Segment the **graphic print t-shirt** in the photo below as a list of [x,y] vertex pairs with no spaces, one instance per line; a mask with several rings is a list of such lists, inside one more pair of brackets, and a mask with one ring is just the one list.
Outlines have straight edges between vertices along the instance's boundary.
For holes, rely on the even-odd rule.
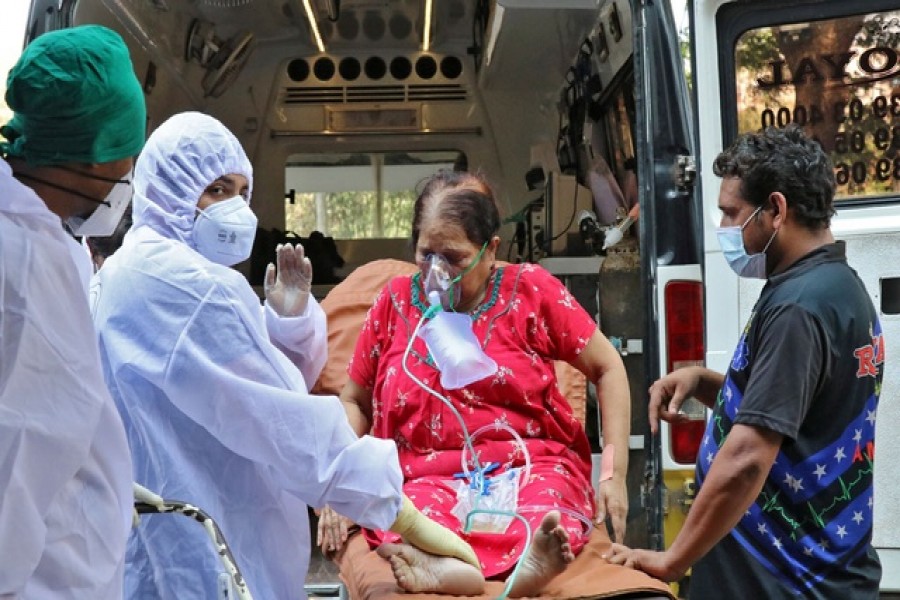
[[871,544],[873,505],[873,469],[875,422],[885,352],[881,326],[861,280],[847,264],[842,242],[818,248],[782,273],[769,279],[743,331],[705,433],[697,461],[697,481],[701,486],[717,453],[734,424],[758,426],[784,435],[783,443],[761,493],[732,532],[694,566],[691,583],[691,600],[706,598],[876,598],[881,565]]

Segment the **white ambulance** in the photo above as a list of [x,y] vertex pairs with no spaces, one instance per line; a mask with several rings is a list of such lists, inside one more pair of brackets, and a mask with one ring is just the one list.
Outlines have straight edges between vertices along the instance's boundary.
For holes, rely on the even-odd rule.
[[[900,0],[754,1],[697,0],[689,5],[691,41],[679,36],[669,3],[650,0],[33,0],[25,42],[47,30],[96,22],[120,31],[128,44],[147,99],[150,131],[175,112],[198,109],[222,120],[239,138],[255,166],[254,208],[261,225],[255,257],[239,268],[257,285],[274,243],[299,236],[316,260],[316,292],[321,295],[355,267],[375,258],[407,258],[410,217],[417,182],[442,167],[482,171],[498,191],[504,218],[502,259],[539,262],[563,279],[618,346],[628,367],[633,403],[629,478],[629,545],[662,549],[678,530],[694,496],[693,465],[705,422],[702,406],[693,421],[649,435],[646,390],[655,379],[680,365],[703,364],[723,372],[761,286],[735,278],[722,257],[715,235],[719,179],[711,172],[712,159],[741,132],[798,123],[817,136],[834,160],[839,187],[838,214],[832,225],[873,297],[889,344],[879,413],[874,538],[884,566],[883,590],[900,592],[900,490],[895,473],[900,456],[898,371],[892,350],[900,314]],[[310,580],[310,593],[340,595],[340,585],[325,571]],[[587,424],[596,450],[601,429],[592,417]],[[613,227],[623,233],[620,243],[602,248]]]

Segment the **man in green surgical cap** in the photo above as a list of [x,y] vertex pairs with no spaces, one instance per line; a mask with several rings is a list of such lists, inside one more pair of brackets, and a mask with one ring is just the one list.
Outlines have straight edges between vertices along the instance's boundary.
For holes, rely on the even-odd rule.
[[[14,111],[14,118],[0,129],[7,142],[0,143],[0,152],[10,165],[14,177],[37,194],[51,211],[60,217],[74,236],[108,236],[114,231],[131,197],[131,174],[134,157],[139,153],[145,138],[146,114],[143,93],[135,75],[127,49],[117,33],[100,26],[84,26],[68,30],[49,32],[29,45],[8,75],[6,101]],[[72,247],[79,271],[87,280],[91,265]]]
[[83,277],[92,270],[86,253],[63,228],[63,223],[76,235],[109,235],[130,200],[132,164],[144,141],[146,114],[144,99],[125,44],[117,34],[103,27],[85,26],[47,33],[32,41],[8,75],[6,101],[16,114],[0,131],[6,140],[0,146],[0,429],[0,597],[103,599],[122,598],[125,550],[132,514],[132,479],[131,460],[122,423],[104,383]]

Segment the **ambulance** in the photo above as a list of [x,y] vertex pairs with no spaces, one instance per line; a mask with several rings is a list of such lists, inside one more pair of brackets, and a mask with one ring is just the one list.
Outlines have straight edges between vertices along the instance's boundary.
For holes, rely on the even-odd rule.
[[[875,542],[884,567],[883,593],[900,592],[900,487],[893,472],[900,459],[898,375],[891,341],[900,336],[900,0],[753,1],[695,0],[684,9],[685,27],[678,29],[671,5],[657,0],[32,0],[24,43],[47,31],[91,22],[118,30],[127,43],[148,104],[148,133],[174,113],[194,109],[217,117],[237,135],[254,164],[253,205],[260,224],[254,257],[238,268],[257,286],[276,242],[301,239],[315,263],[315,292],[320,298],[353,269],[375,258],[411,259],[408,238],[417,183],[441,167],[482,172],[496,190],[503,218],[501,260],[538,262],[563,280],[618,348],[628,369],[633,405],[630,444],[628,545],[659,549],[672,542],[695,498],[694,465],[707,414],[700,404],[684,407],[691,419],[651,436],[647,420],[648,386],[680,365],[703,365],[724,371],[762,284],[737,278],[728,268],[716,240],[718,180],[712,173],[712,159],[740,133],[796,123],[816,137],[833,159],[839,188],[833,232],[846,242],[850,264],[860,273],[880,315],[888,350],[877,428]],[[342,587],[323,561],[322,572],[310,572],[309,594],[340,597]],[[601,448],[596,395],[590,393],[587,427],[596,452]]]

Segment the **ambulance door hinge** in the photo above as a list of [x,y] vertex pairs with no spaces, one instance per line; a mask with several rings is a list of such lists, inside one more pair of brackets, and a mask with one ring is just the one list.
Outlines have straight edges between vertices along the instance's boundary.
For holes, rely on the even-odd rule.
[[697,172],[695,158],[689,155],[677,155],[674,167],[674,181],[677,186],[682,189],[686,189],[694,187],[697,176]]

